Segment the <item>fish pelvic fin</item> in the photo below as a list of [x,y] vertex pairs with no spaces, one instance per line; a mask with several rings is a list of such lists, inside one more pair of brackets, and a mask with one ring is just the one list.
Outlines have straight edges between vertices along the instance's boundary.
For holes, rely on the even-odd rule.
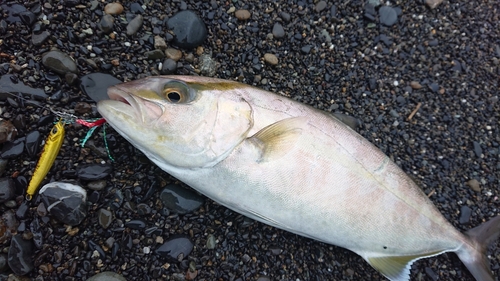
[[469,243],[465,243],[456,252],[460,259],[465,265],[469,271],[475,278],[478,281],[494,281],[495,279],[491,270],[487,256],[487,251],[490,244],[498,239],[500,232],[500,216],[498,216],[466,232],[466,236],[470,239]]
[[441,254],[444,251],[438,251],[416,255],[398,256],[385,256],[367,257],[366,259],[369,264],[387,278],[392,281],[408,281],[409,279],[411,266],[416,260]]

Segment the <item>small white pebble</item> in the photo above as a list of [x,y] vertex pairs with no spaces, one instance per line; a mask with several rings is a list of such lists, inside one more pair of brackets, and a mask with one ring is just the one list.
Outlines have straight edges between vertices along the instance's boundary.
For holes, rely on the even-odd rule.
[[398,86],[399,84],[399,82],[397,81],[395,81],[393,82],[394,86]]
[[129,42],[125,42],[124,44],[125,46],[130,47],[131,45],[131,43]]
[[87,48],[87,50],[92,51],[92,47],[93,49],[92,45],[88,45]]
[[143,248],[143,253],[145,254],[149,254],[150,252],[151,251],[149,246],[147,246]]

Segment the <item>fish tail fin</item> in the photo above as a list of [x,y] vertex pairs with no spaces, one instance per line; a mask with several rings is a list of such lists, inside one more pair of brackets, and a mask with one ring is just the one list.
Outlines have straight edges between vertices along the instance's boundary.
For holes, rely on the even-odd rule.
[[469,243],[464,244],[456,253],[467,268],[477,281],[493,281],[495,280],[488,261],[487,252],[489,245],[499,237],[500,233],[500,215],[464,233],[469,237]]

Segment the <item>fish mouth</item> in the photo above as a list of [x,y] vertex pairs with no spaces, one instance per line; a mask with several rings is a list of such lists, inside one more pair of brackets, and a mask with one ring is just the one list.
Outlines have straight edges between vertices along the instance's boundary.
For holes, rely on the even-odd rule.
[[132,93],[126,86],[116,85],[108,88],[108,97],[111,99],[107,102],[111,102],[114,109],[122,113],[135,120],[140,120],[145,123],[157,120],[163,115],[164,109],[161,105],[155,102]]

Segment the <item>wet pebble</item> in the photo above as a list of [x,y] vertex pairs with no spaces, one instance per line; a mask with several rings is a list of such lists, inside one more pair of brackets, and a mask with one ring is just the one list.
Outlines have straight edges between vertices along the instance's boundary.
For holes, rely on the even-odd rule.
[[439,84],[438,84],[434,82],[433,82],[427,86],[429,86],[429,90],[430,89],[435,93],[437,93],[439,90]]
[[50,36],[50,32],[48,31],[43,31],[39,33],[33,33],[31,37],[32,42],[34,46],[39,46],[43,44],[49,37]]
[[58,50],[53,50],[48,52],[47,52],[42,55],[42,62],[44,66],[57,73],[64,76],[67,72],[78,73],[78,69],[76,63],[71,57],[64,53]]
[[272,65],[277,65],[278,63],[278,59],[275,54],[266,53],[264,56],[264,61],[269,64]]
[[205,76],[211,77],[214,76],[217,70],[217,62],[208,54],[204,54],[200,56],[199,61],[199,65],[200,73]]
[[126,34],[129,36],[135,35],[143,25],[143,16],[141,15],[137,15],[134,19],[130,21],[126,28]]
[[114,2],[113,3],[109,3],[105,6],[104,11],[107,14],[113,15],[117,15],[122,13],[124,9],[122,5],[120,3]]
[[480,192],[481,190],[480,184],[478,180],[474,179],[470,179],[472,180],[467,181],[467,185],[473,190],[477,192]]
[[188,49],[197,47],[202,44],[205,40],[207,36],[207,29],[204,22],[192,11],[186,10],[178,13],[168,20],[168,28],[174,32],[174,37],[173,44],[179,47]]
[[39,89],[30,87],[26,85],[21,81],[16,80],[16,76],[9,74],[0,76],[0,96],[2,96],[2,93],[20,93],[30,95],[42,100],[46,99],[48,97],[45,93],[43,89]]
[[12,142],[5,143],[0,153],[0,157],[5,159],[9,159],[14,158],[22,154],[24,150],[25,145],[24,143],[25,139],[24,137],[16,140]]
[[101,30],[105,33],[109,33],[113,31],[114,20],[113,16],[109,15],[104,15],[101,19],[99,23],[99,26]]
[[163,51],[158,49],[156,49],[154,50],[145,52],[144,55],[147,59],[151,60],[160,59],[166,56]]
[[160,194],[160,198],[164,206],[176,213],[183,214],[191,212],[199,208],[204,202],[204,198],[196,193],[192,190],[186,189],[176,184],[170,184],[165,187]]
[[107,92],[107,88],[114,85],[118,84],[122,82],[113,76],[109,74],[99,73],[92,73],[81,77],[80,88],[82,91],[92,99],[97,102],[101,100],[105,100],[109,99]]
[[206,243],[207,249],[214,249],[216,246],[216,240],[214,235],[213,234],[209,234],[207,238],[207,242]]
[[379,9],[379,17],[381,24],[388,26],[390,26],[394,25],[397,21],[397,19],[398,19],[396,10],[389,6],[384,6]]
[[425,4],[432,9],[437,7],[437,6],[443,2],[443,0],[425,0]]
[[166,258],[170,261],[181,261],[189,255],[193,249],[193,244],[188,237],[184,236],[178,236],[170,239],[154,251],[159,255]]
[[24,275],[28,273],[33,270],[34,266],[32,258],[33,248],[33,243],[29,241],[24,240],[19,234],[12,237],[8,253],[8,263],[10,268],[15,274],[20,275]]
[[173,61],[177,61],[181,59],[182,57],[182,52],[180,50],[173,48],[167,48],[165,51],[165,53],[166,57],[175,60]]
[[157,36],[154,37],[154,48],[157,49],[164,50],[168,47],[165,41],[162,37],[157,35]]
[[79,186],[73,184],[61,182],[52,182],[45,185],[40,189],[39,194],[42,201],[50,214],[58,220],[66,224],[73,226],[80,224],[87,214],[87,209],[86,200],[87,198],[85,190]]
[[479,158],[481,158],[483,153],[483,151],[480,144],[478,143],[480,142],[474,141],[473,142],[473,150],[475,155]]
[[126,227],[137,230],[141,230],[145,228],[146,227],[146,223],[144,221],[140,220],[132,220],[125,223],[125,227]]
[[80,179],[85,180],[93,181],[102,179],[109,175],[112,171],[112,166],[108,164],[84,164],[86,165],[82,165],[77,168],[77,175]]
[[459,220],[460,224],[468,224],[472,213],[472,211],[470,207],[464,205],[463,207],[462,205],[460,212],[460,216]]
[[285,37],[285,32],[283,26],[279,23],[275,23],[273,26],[272,33],[275,38],[281,38]]
[[127,279],[121,275],[117,273],[109,271],[105,271],[97,274],[86,280],[89,281],[127,281]]
[[167,60],[166,58],[162,64],[162,67],[160,71],[162,75],[163,74],[166,75],[175,73],[175,72],[177,68],[177,62],[172,59],[168,58]]
[[246,20],[250,18],[251,17],[251,13],[247,10],[243,9],[241,10],[237,10],[235,13],[235,17],[240,20]]
[[16,128],[11,121],[7,120],[0,120],[0,144],[5,142],[9,142],[15,139],[17,135],[17,130]]
[[9,177],[3,177],[5,178],[0,178],[0,203],[7,202],[5,201],[9,200],[15,196],[15,185],[13,180]]
[[111,224],[113,220],[113,216],[111,212],[109,210],[102,208],[97,211],[98,221],[102,228],[107,229]]
[[318,12],[320,12],[324,10],[327,6],[327,2],[325,1],[320,1],[316,4],[315,9],[315,11]]

